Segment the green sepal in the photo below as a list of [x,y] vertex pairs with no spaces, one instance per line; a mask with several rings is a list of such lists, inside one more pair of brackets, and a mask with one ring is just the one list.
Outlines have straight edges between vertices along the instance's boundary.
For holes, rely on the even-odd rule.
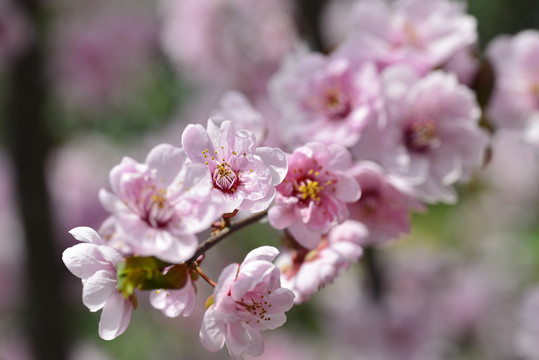
[[212,305],[214,304],[214,298],[213,294],[211,295],[207,298],[205,305],[206,310],[207,309]]
[[164,269],[171,265],[153,257],[143,257],[131,256],[126,258],[124,262],[117,264],[117,287],[126,299],[130,299],[136,289],[145,290],[170,289],[179,289],[186,285],[187,280],[188,268],[187,264],[174,265],[168,270],[166,274],[163,274]]

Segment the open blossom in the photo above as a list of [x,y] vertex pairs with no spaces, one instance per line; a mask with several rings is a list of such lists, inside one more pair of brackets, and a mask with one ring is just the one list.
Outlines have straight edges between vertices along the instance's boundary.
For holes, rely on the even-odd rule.
[[212,188],[212,192],[220,194],[225,201],[224,212],[231,212],[236,209],[254,212],[266,210],[274,198],[276,193],[275,186],[282,182],[286,174],[287,166],[286,155],[279,148],[256,147],[256,140],[253,134],[246,130],[236,130],[234,124],[229,121],[224,121],[219,126],[210,119],[206,130],[200,125],[188,125],[182,135],[182,146],[192,162],[204,165],[210,173],[212,182],[208,189]]
[[391,4],[382,0],[364,0],[358,2],[353,11],[352,29],[349,37],[337,52],[344,55],[360,61],[374,61],[381,68],[394,64],[403,63],[413,67],[419,72],[423,74],[434,68],[442,65],[457,51],[473,44],[477,41],[476,19],[464,13],[464,7],[462,3],[448,0],[398,0]]
[[93,312],[103,309],[99,325],[99,335],[106,340],[110,340],[122,334],[126,329],[130,321],[132,303],[129,299],[125,299],[123,295],[117,288],[117,275],[116,264],[124,260],[122,256],[117,250],[107,245],[93,229],[86,227],[78,227],[69,231],[75,238],[83,243],[70,247],[64,251],[62,259],[67,268],[76,276],[81,278],[83,286],[83,303]]
[[224,269],[219,277],[218,282],[213,294],[214,302],[206,311],[200,332],[200,339],[205,348],[211,351],[218,351],[226,344],[232,359],[242,359],[244,352],[258,357],[264,352],[264,345],[259,331],[269,329],[274,329],[283,325],[287,319],[285,314],[293,305],[294,294],[289,290],[281,287],[280,280],[281,272],[272,262],[279,252],[275,247],[264,246],[251,251],[246,257],[242,264],[231,264]]
[[378,98],[379,84],[377,71],[374,65],[366,63],[360,66],[353,66],[348,59],[340,57],[326,57],[321,54],[311,53],[303,53],[299,52],[290,56],[285,60],[281,69],[273,78],[270,87],[272,99],[283,115],[282,121],[290,131],[289,138],[285,141],[296,144],[311,141],[317,141],[328,144],[334,143],[349,147],[355,144],[361,136],[363,128],[367,122],[375,120]]
[[524,139],[528,142],[534,144],[539,147],[539,67],[536,62],[539,55],[539,31],[533,30],[526,30],[512,37],[506,36],[501,36],[493,40],[488,46],[487,55],[492,64],[496,79],[495,85],[491,99],[488,105],[487,112],[489,117],[497,127],[502,128],[524,129]]
[[344,223],[332,228],[315,249],[310,250],[302,248],[293,250],[290,254],[283,254],[277,260],[282,272],[281,281],[283,287],[291,290],[295,293],[294,303],[298,304],[306,301],[323,286],[331,282],[344,270],[349,268],[351,262],[357,262],[363,251],[361,246],[365,243],[368,236],[368,231],[363,225],[355,221],[345,221]]
[[410,211],[422,209],[422,205],[414,197],[408,184],[397,177],[386,174],[383,168],[374,162],[363,161],[357,163],[350,171],[358,183],[362,191],[360,199],[356,202],[348,205],[350,212],[350,219],[362,223],[367,227],[369,234],[365,244],[380,245],[410,232]]
[[184,317],[188,317],[194,309],[196,301],[196,292],[193,281],[192,281],[190,276],[187,276],[187,283],[180,289],[175,290],[171,289],[167,290],[163,289],[153,291],[150,295],[150,302],[153,307],[162,311],[165,316],[170,317],[176,317],[183,314]]
[[297,149],[288,156],[289,162],[289,170],[284,182],[277,187],[276,205],[269,210],[268,217],[272,226],[278,229],[287,229],[292,236],[304,247],[311,249],[316,247],[323,234],[328,232],[330,228],[346,220],[349,214],[346,203],[357,201],[360,195],[360,188],[352,176],[347,173],[352,163],[351,156],[347,149],[337,144],[327,146],[321,143],[311,142]]
[[246,97],[241,93],[234,91],[228,91],[221,97],[220,101],[219,108],[214,111],[211,117],[212,121],[216,122],[230,120],[238,130],[243,129],[250,131],[254,135],[258,146],[262,143],[266,135],[266,131],[267,131],[262,114],[254,108]]
[[108,230],[113,227],[113,241],[125,242],[132,252],[145,256],[155,256],[163,260],[178,263],[188,260],[194,253],[198,242],[195,233],[205,230],[220,216],[221,203],[219,199],[212,198],[209,191],[210,180],[203,165],[187,163],[187,156],[182,150],[167,144],[162,144],[155,147],[148,155],[145,163],[139,163],[126,156],[120,164],[114,167],[110,173],[111,192],[101,189],[99,196],[103,205],[112,215],[106,223]]
[[422,200],[430,203],[438,201],[449,203],[456,202],[456,195],[452,185],[459,181],[466,181],[474,171],[482,165],[485,150],[488,140],[487,134],[479,126],[480,109],[471,90],[459,83],[454,75],[438,71],[432,72],[421,79],[411,68],[404,66],[394,66],[386,69],[382,75],[388,117],[384,136],[380,140],[380,151],[377,160],[389,171],[403,176],[413,185],[418,197]]

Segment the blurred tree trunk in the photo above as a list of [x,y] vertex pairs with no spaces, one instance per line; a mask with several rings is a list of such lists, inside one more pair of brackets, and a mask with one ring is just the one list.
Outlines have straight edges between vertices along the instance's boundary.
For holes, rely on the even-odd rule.
[[325,52],[327,49],[322,37],[320,27],[320,19],[322,11],[328,0],[296,0],[295,17],[298,30],[301,35],[307,42],[312,50],[320,52]]
[[64,323],[64,308],[60,288],[61,256],[55,248],[46,179],[45,166],[50,147],[50,136],[47,129],[46,114],[46,86],[44,70],[44,49],[46,29],[43,23],[44,18],[41,7],[42,0],[19,0],[18,4],[27,17],[35,35],[26,48],[12,64],[8,76],[6,113],[7,125],[7,140],[13,161],[18,199],[18,208],[24,233],[26,254],[26,323],[29,343],[35,359],[60,360],[66,359],[66,353]]

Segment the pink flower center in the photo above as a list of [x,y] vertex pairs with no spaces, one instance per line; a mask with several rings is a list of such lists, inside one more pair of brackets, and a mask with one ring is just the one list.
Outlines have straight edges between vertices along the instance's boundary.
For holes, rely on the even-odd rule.
[[238,181],[238,177],[236,173],[230,167],[228,163],[224,162],[218,166],[215,170],[213,174],[213,178],[214,184],[218,187],[224,192],[233,192],[236,190],[236,186]]
[[360,206],[361,210],[361,215],[366,218],[374,216],[376,213],[380,203],[380,196],[379,192],[373,189],[374,190],[363,190],[360,198],[358,202]]
[[[241,158],[236,151],[233,151],[228,158],[222,157],[218,159],[219,155],[216,150],[214,156],[209,156],[209,151],[207,148],[203,153],[204,159],[206,159],[205,163],[210,171],[214,188],[220,189],[223,193],[234,193],[240,184],[239,173],[239,169],[241,161]],[[242,157],[248,156],[243,152]],[[223,146],[221,150],[224,150]]]
[[341,120],[346,118],[350,113],[352,109],[348,96],[338,89],[336,88],[330,88],[325,90],[322,99],[322,108],[326,115],[330,118],[334,120]]
[[268,290],[260,293],[256,291],[250,292],[244,295],[241,300],[237,302],[241,310],[245,310],[249,312],[251,316],[247,323],[247,324],[254,323],[259,323],[262,321],[270,321],[271,319],[268,313],[270,308],[272,307],[272,304],[268,302],[268,296],[272,291]]
[[[313,201],[318,204],[322,200],[321,195],[328,186],[334,191],[333,185],[337,183],[337,180],[329,180],[329,173],[326,171],[322,172],[309,169],[305,175],[294,180],[293,189],[293,196],[299,198],[301,202],[306,203]],[[304,173],[303,169],[293,169],[291,174],[302,174]],[[290,180],[289,179],[285,179],[284,183]]]
[[439,141],[436,134],[436,124],[430,120],[424,121],[415,121],[411,123],[405,128],[404,133],[404,140],[406,145],[409,150],[416,152],[425,152],[429,150],[435,146]]
[[166,189],[158,188],[154,185],[145,185],[140,196],[137,200],[137,204],[138,212],[142,220],[152,227],[157,228],[162,228],[167,226],[174,216],[175,212],[174,208],[171,206],[166,197]]

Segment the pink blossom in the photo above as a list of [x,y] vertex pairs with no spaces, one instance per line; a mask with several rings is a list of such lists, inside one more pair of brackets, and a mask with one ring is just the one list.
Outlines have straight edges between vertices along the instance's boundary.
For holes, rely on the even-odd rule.
[[293,250],[291,254],[283,254],[277,260],[282,272],[281,281],[283,287],[291,290],[295,293],[294,303],[298,304],[306,301],[323,286],[331,282],[344,270],[349,268],[351,262],[357,262],[363,251],[361,247],[368,237],[368,230],[361,224],[354,221],[346,221],[342,224],[338,225],[331,229],[327,236],[324,236],[316,248],[310,251],[303,248]]
[[63,252],[63,261],[67,268],[76,276],[81,278],[83,286],[83,303],[93,312],[103,309],[99,326],[99,335],[106,340],[110,340],[122,334],[126,329],[130,321],[131,311],[131,302],[123,296],[117,288],[117,274],[116,265],[123,260],[122,255],[116,250],[108,246],[93,229],[86,227],[78,227],[69,231],[75,238],[83,243],[70,247]]
[[359,61],[375,61],[380,68],[393,64],[403,63],[413,67],[422,74],[445,63],[453,54],[459,50],[475,43],[477,39],[476,26],[476,19],[464,13],[464,6],[458,2],[446,0],[398,0],[391,4],[381,0],[364,0],[358,2],[353,11],[352,31],[349,37],[337,52],[343,54]]
[[360,188],[352,176],[347,173],[352,163],[351,156],[347,149],[339,145],[325,145],[321,143],[311,142],[297,149],[288,156],[289,164],[288,174],[282,184],[277,187],[276,205],[270,209],[268,215],[271,225],[278,229],[287,229],[294,238],[304,247],[311,249],[317,246],[322,234],[328,232],[330,228],[346,220],[349,214],[346,203],[357,201],[360,195]]
[[280,271],[272,262],[279,252],[275,247],[264,246],[251,251],[246,257],[242,264],[231,264],[224,269],[219,277],[218,282],[213,294],[214,302],[206,311],[200,332],[200,339],[205,348],[211,351],[218,351],[226,344],[230,354],[235,359],[243,359],[242,353],[246,353],[256,356],[263,354],[264,348],[260,330],[274,329],[283,325],[286,320],[285,312],[289,310],[293,304],[294,295],[290,290],[282,288],[280,284]]
[[193,311],[196,303],[196,290],[190,276],[188,276],[185,286],[177,290],[168,290],[162,289],[154,291],[150,294],[150,302],[153,307],[162,311],[165,316],[170,317],[176,317],[182,314],[185,317],[189,316]]
[[237,209],[252,212],[257,212],[265,210],[273,200],[276,193],[275,186],[282,182],[286,174],[287,166],[286,156],[279,148],[256,147],[256,140],[253,134],[245,129],[236,131],[233,123],[229,121],[222,122],[220,127],[210,119],[206,130],[200,125],[188,125],[182,135],[182,146],[192,162],[205,165],[212,179],[212,184],[207,189],[213,188],[213,193],[218,193],[225,201],[224,212],[231,212]]
[[457,76],[459,82],[465,85],[471,86],[476,76],[479,69],[480,61],[478,57],[474,52],[474,48],[471,46],[469,47],[460,49],[455,53],[442,65],[442,69],[448,72],[453,73]]
[[52,78],[56,83],[59,95],[65,104],[90,110],[124,102],[129,92],[125,90],[134,85],[134,79],[140,79],[142,71],[147,71],[157,41],[156,34],[156,22],[151,11],[134,6],[126,7],[107,6],[104,10],[85,9],[84,15],[59,23],[53,38]]
[[459,83],[454,75],[438,71],[433,72],[421,79],[412,69],[404,66],[395,66],[386,69],[383,74],[384,92],[387,109],[387,120],[385,133],[380,139],[378,161],[391,172],[404,176],[413,185],[418,197],[422,200],[431,203],[438,201],[452,203],[456,201],[456,195],[452,185],[459,181],[465,181],[470,178],[472,172],[482,166],[485,149],[488,141],[487,133],[479,127],[480,110],[472,91]]
[[279,72],[274,76],[270,85],[271,95],[276,106],[282,113],[282,122],[289,129],[288,142],[295,144],[302,144],[309,141],[316,141],[328,144],[334,143],[349,147],[355,144],[361,136],[364,125],[375,119],[379,105],[379,82],[376,68],[371,64],[365,64],[361,66],[354,66],[345,58],[326,57],[320,54],[299,51],[286,58]]
[[219,108],[214,111],[211,117],[212,121],[217,122],[231,120],[237,130],[244,129],[249,131],[255,136],[258,146],[262,143],[266,136],[267,131],[262,114],[255,109],[247,98],[241,93],[234,91],[228,91],[221,97],[220,101]]
[[492,64],[496,79],[495,85],[491,99],[488,105],[487,111],[489,118],[498,128],[514,128],[524,130],[524,139],[528,142],[539,146],[539,67],[537,59],[539,55],[539,31],[533,30],[526,30],[512,37],[501,36],[493,40],[487,48],[487,55]]
[[351,169],[350,174],[354,176],[362,191],[360,199],[356,202],[348,205],[351,220],[359,221],[367,227],[369,234],[367,241],[370,245],[380,245],[410,232],[410,211],[422,209],[422,205],[414,197],[408,184],[397,177],[387,174],[382,167],[372,162],[364,161],[358,163]]
[[132,252],[145,256],[155,256],[163,260],[178,263],[189,259],[194,253],[198,243],[195,233],[205,230],[220,216],[221,201],[210,196],[210,180],[203,165],[187,163],[187,157],[184,151],[167,144],[162,144],[153,148],[146,158],[146,162],[141,164],[130,158],[126,157],[110,171],[111,193],[101,188],[99,195],[102,204],[112,215],[104,225],[104,229],[112,230],[113,242],[120,243],[125,242]]
[[237,89],[251,96],[265,93],[267,81],[277,68],[281,59],[291,48],[297,37],[292,15],[292,4],[285,0],[262,0],[254,2],[250,0],[228,0],[224,1],[204,0],[165,0],[162,4],[163,29],[161,35],[161,40],[164,50],[182,75],[186,76],[197,84],[209,85],[213,88],[228,89]]

